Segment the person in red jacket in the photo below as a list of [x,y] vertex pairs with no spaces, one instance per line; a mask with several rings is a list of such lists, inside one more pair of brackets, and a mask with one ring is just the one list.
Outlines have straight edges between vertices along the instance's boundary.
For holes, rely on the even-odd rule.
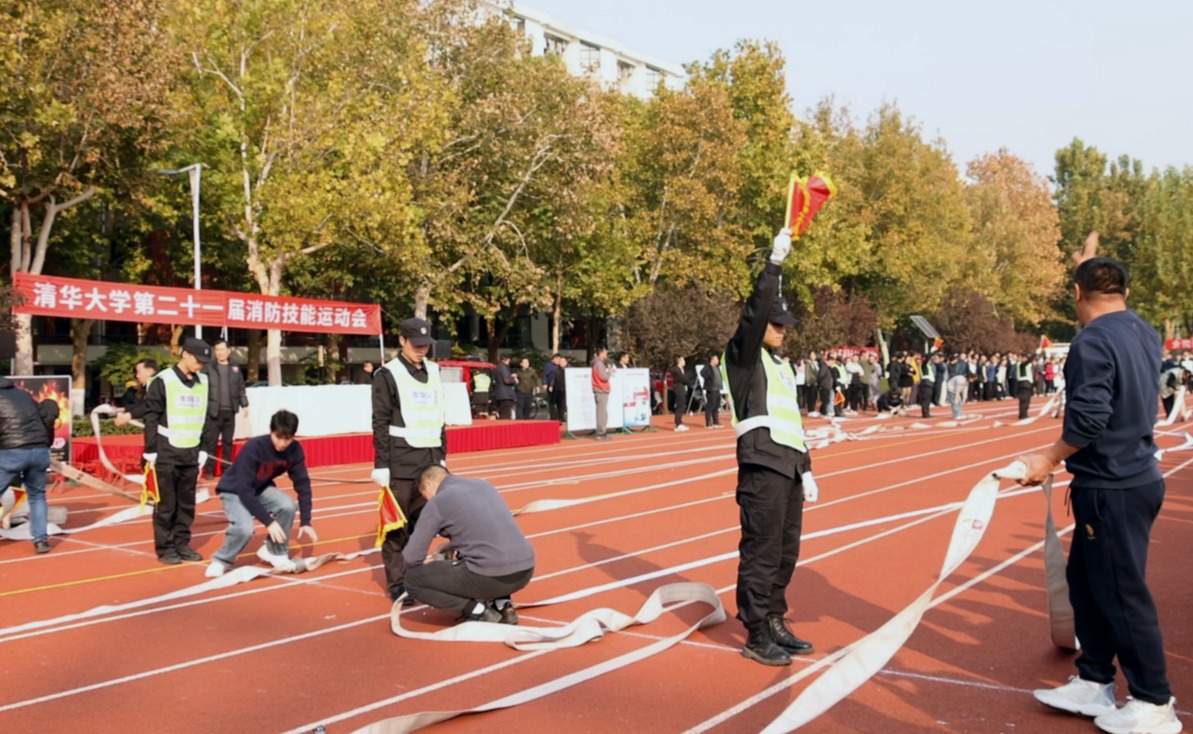
[[617,369],[607,361],[608,349],[600,345],[591,364],[592,372],[592,387],[596,409],[596,428],[594,436],[597,440],[609,440],[606,430],[608,419],[608,407],[610,391],[610,380]]

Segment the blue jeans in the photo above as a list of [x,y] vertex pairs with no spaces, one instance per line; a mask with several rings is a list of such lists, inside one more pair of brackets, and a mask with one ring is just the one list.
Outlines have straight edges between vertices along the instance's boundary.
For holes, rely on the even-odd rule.
[[[245,507],[238,495],[233,493],[219,492],[218,495],[229,521],[229,525],[223,545],[212,557],[229,566],[234,565],[237,557],[249,543],[253,535],[256,519]],[[275,543],[266,537],[266,545],[268,552],[280,555],[289,555],[288,541],[294,517],[298,509],[297,501],[274,486],[268,486],[258,497],[262,504],[273,516],[286,533],[287,541],[281,544]]]
[[47,541],[47,506],[45,494],[46,474],[50,465],[50,454],[48,448],[20,448],[0,450],[0,495],[12,486],[24,485],[30,509],[31,535],[34,542]]

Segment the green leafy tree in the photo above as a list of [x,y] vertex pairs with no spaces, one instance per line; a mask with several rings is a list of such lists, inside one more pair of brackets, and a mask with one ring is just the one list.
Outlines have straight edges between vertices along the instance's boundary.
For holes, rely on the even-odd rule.
[[[143,173],[142,159],[160,147],[169,76],[159,26],[161,4],[155,0],[63,0],[59,2],[11,0],[0,11],[7,40],[0,53],[0,130],[0,208],[6,209],[10,222],[10,272],[42,273],[46,264],[55,222],[66,211]],[[16,315],[17,371],[23,375],[32,372],[33,350],[29,316]]]
[[971,223],[963,185],[942,142],[925,143],[917,126],[892,105],[886,105],[873,115],[863,136],[861,179],[847,183],[860,189],[863,199],[858,218],[868,226],[872,257],[858,279],[862,288],[880,309],[880,325],[888,325],[907,314],[932,312],[940,303],[948,287],[962,276]]
[[[428,51],[419,26],[425,7],[413,0],[395,3],[381,0],[279,0],[267,3],[228,3],[217,0],[180,4],[169,28],[188,65],[182,82],[180,131],[194,131],[181,137],[177,154],[209,166],[205,187],[217,188],[225,227],[242,244],[246,266],[261,294],[280,295],[289,263],[351,238],[353,233],[395,257],[418,257],[408,180],[399,173],[423,141],[438,134],[440,109],[424,66]],[[280,331],[267,333],[267,363],[270,384],[280,384]]]
[[[755,251],[768,251],[774,234],[782,224],[788,179],[797,161],[793,137],[796,121],[786,89],[785,60],[776,44],[745,40],[739,42],[732,51],[718,50],[707,63],[689,66],[690,85],[717,85],[725,90],[735,119],[743,125],[744,143],[737,152],[741,181],[734,209],[728,215],[749,237]],[[799,170],[804,176],[812,170]]]
[[1101,235],[1099,254],[1129,261],[1138,225],[1138,214],[1136,209],[1143,192],[1145,181],[1141,163],[1126,156],[1111,162],[1103,153],[1075,138],[1070,145],[1057,151],[1055,173],[1053,180],[1056,190],[1055,197],[1062,235],[1062,251],[1067,253],[1080,249],[1090,231],[1097,231]]
[[579,266],[603,248],[594,241],[605,234],[598,219],[609,211],[603,201],[611,174],[616,116],[611,97],[584,80],[572,77],[556,56],[531,56],[525,39],[500,17],[478,22],[472,17],[451,17],[432,29],[430,64],[448,111],[442,138],[419,150],[406,170],[412,184],[421,240],[431,253],[418,271],[413,311],[424,316],[431,305],[440,313],[459,314],[468,308],[484,318],[492,357],[518,314],[548,308],[562,315],[566,300],[578,290],[571,282],[586,272]]
[[999,313],[1009,315],[1015,323],[1037,325],[1051,314],[1051,303],[1061,295],[1065,276],[1065,264],[1057,244],[1060,238],[1059,222],[1047,181],[1035,174],[1027,163],[1004,150],[981,157],[968,164],[967,173],[971,181],[966,191],[973,223],[973,241],[967,262],[968,280],[990,299]]
[[1133,251],[1135,256],[1131,273],[1132,304],[1144,316],[1163,326],[1165,338],[1175,338],[1178,325],[1185,334],[1193,334],[1193,293],[1189,286],[1193,281],[1193,166],[1182,169],[1171,168],[1151,174],[1139,208],[1140,216],[1139,235]]
[[642,266],[635,279],[653,288],[661,281],[680,287],[692,281],[707,289],[743,293],[748,287],[749,274],[747,259],[753,247],[747,231],[732,219],[743,181],[739,154],[746,141],[745,123],[735,117],[728,91],[720,84],[694,83],[679,91],[660,87],[653,100],[631,107],[621,157],[618,162],[619,185],[623,198],[628,236],[640,246]]

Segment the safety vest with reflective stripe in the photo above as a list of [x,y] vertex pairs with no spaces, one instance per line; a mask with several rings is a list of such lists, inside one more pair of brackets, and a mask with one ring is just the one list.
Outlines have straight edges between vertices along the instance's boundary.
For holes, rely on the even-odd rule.
[[479,372],[473,375],[474,390],[478,392],[487,392],[490,390],[492,379],[487,373]]
[[206,417],[208,394],[207,376],[201,373],[196,373],[196,380],[193,386],[188,387],[173,369],[163,371],[157,377],[163,380],[166,394],[166,414],[169,425],[159,425],[158,434],[165,437],[170,445],[179,449],[190,449],[199,446]]
[[[764,370],[766,393],[766,413],[749,417],[739,421],[731,389],[729,395],[730,408],[735,435],[739,438],[752,430],[765,427],[769,429],[771,438],[775,443],[789,447],[801,452],[807,452],[797,397],[797,390],[794,372],[790,367],[774,357],[767,348],[762,348],[760,357]],[[729,385],[726,357],[722,356],[721,365],[723,383]]]
[[935,383],[935,367],[934,363],[930,361],[925,361],[921,369],[921,381]]
[[428,376],[427,383],[418,382],[400,360],[394,359],[386,367],[394,377],[398,390],[402,417],[406,426],[389,426],[390,436],[404,439],[411,446],[417,448],[437,448],[442,446],[442,431],[445,424],[445,394],[438,365],[428,360],[424,361]]

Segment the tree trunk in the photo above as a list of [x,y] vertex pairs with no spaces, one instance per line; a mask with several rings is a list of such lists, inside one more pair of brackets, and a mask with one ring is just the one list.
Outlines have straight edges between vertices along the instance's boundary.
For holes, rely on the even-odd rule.
[[1173,319],[1164,319],[1164,339],[1167,340],[1174,339],[1176,332],[1176,321]]
[[33,375],[34,365],[34,350],[32,338],[31,323],[32,316],[28,314],[14,314],[14,321],[16,336],[16,346],[17,352],[14,364],[14,371],[16,375]]
[[267,364],[267,378],[269,386],[282,386],[281,354],[281,331],[276,329],[267,330],[266,354]]
[[261,331],[257,329],[249,329],[248,334],[247,359],[246,370],[246,385],[260,380]]
[[[269,329],[267,333],[267,377],[269,386],[274,387],[282,385],[281,351],[282,331],[277,329]],[[280,295],[280,288],[285,260],[280,254],[270,264],[268,280],[268,291],[267,295],[276,296]]]
[[427,316],[428,305],[431,291],[431,285],[428,281],[423,280],[416,289],[414,305],[414,317],[426,320]]
[[889,364],[889,346],[884,337],[882,329],[876,326],[875,331],[875,338],[880,350],[882,366]]
[[340,379],[347,379],[350,383],[352,379],[351,370],[351,363],[349,357],[349,351],[348,340],[336,337],[337,360],[340,364]]
[[[96,187],[88,187],[84,192],[59,205],[52,194],[43,203],[45,212],[38,230],[38,237],[34,243],[30,200],[24,200],[13,206],[10,236],[10,276],[20,271],[36,275],[42,272],[49,243],[49,237],[56,217],[59,213],[91,198],[96,192]],[[31,316],[18,314],[15,319],[17,337],[17,353],[14,366],[17,375],[32,375],[34,357],[31,330]]]
[[87,346],[94,322],[90,319],[71,319],[70,329],[72,345],[71,374],[72,378],[71,395],[72,416],[81,416],[85,414],[85,404],[87,384],[86,364]]
[[486,339],[487,349],[487,358],[489,362],[496,364],[498,360],[498,348],[494,332],[494,318],[491,316],[484,320],[484,331]]
[[340,354],[340,343],[341,339],[340,335],[332,333],[327,335],[325,345],[324,364],[322,377],[325,384],[337,384],[339,381],[339,374],[341,365]]
[[562,289],[558,289],[555,295],[552,313],[553,323],[551,337],[551,350],[552,354],[558,354],[560,351],[560,341],[562,310]]

